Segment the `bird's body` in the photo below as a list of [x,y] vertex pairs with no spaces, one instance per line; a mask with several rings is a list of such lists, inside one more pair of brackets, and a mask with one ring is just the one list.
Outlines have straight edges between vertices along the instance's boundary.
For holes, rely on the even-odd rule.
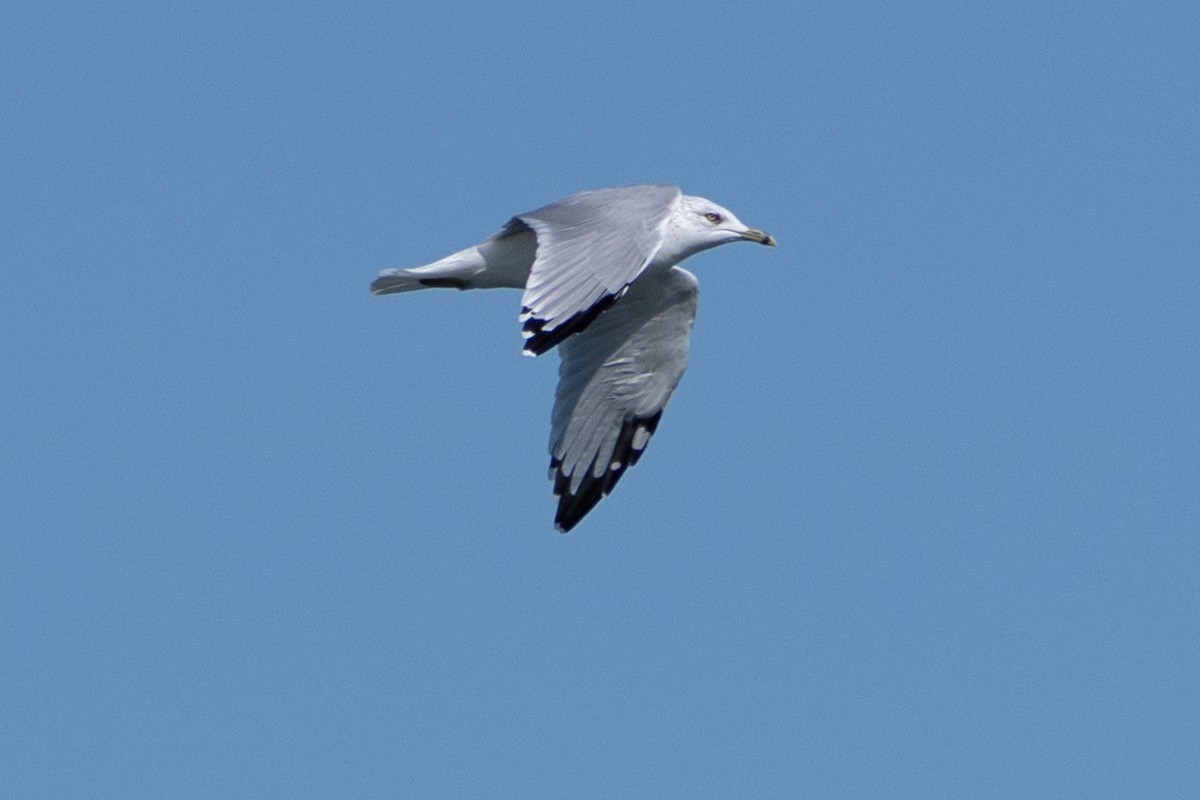
[[559,503],[555,524],[565,532],[575,526],[640,457],[686,367],[689,337],[698,301],[698,283],[693,275],[676,265],[693,254],[729,241],[746,240],[774,246],[774,238],[740,223],[730,212],[703,198],[683,195],[673,186],[645,185],[584,192],[511,219],[498,233],[483,242],[419,268],[383,271],[370,288],[379,295],[432,287],[524,289],[522,318],[526,354],[539,355],[558,345],[563,358],[552,420],[551,473]]

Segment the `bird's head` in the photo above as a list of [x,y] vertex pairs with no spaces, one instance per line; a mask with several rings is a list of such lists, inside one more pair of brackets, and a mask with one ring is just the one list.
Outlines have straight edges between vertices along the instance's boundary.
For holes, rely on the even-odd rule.
[[667,235],[674,245],[682,259],[706,249],[734,241],[749,241],[770,246],[776,246],[776,240],[764,231],[745,225],[729,210],[705,198],[685,195],[681,198]]

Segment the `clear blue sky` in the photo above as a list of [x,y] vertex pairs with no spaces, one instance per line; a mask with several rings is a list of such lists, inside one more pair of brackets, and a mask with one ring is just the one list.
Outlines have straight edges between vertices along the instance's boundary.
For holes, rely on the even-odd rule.
[[[279,4],[6,3],[0,14],[0,375],[0,795],[13,798],[728,797],[1116,798],[1193,796],[1200,781],[1200,149],[1200,13],[1196,4],[745,3]],[[509,217],[580,189],[664,181],[713,199],[779,238],[778,250],[730,245],[691,260],[703,288],[690,369],[645,458],[570,536],[555,534],[546,445],[558,357],[522,358],[516,293],[444,291],[377,299],[366,288],[379,268],[422,264],[488,236]]]

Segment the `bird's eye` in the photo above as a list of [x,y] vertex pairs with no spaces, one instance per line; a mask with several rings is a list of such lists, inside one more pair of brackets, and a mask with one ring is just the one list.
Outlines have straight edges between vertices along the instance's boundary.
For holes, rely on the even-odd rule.
[[720,214],[713,212],[709,212],[705,214],[705,218],[710,222],[716,224],[722,222],[722,217]]

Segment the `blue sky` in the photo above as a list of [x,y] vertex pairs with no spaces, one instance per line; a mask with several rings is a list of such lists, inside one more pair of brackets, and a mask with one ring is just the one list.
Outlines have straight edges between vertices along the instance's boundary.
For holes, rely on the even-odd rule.
[[[584,797],[1186,797],[1200,784],[1200,499],[1200,319],[1199,13],[1195,4],[598,4],[261,5],[213,4],[7,4],[0,14],[0,267],[0,368],[6,379],[0,435],[0,795],[25,798]],[[725,246],[689,261],[703,288],[689,371],[644,459],[571,535],[555,534],[546,442],[558,358],[522,358],[515,292],[435,292],[375,299],[366,288],[379,268],[418,265],[485,238],[510,217],[580,189],[663,181],[715,200],[779,239],[779,249]]]

